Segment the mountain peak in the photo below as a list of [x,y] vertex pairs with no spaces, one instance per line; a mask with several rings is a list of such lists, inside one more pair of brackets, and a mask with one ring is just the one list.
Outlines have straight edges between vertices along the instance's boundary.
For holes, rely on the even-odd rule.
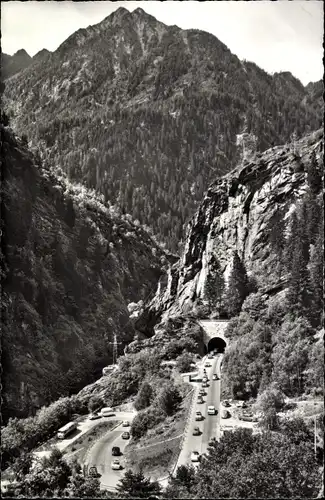
[[27,53],[25,49],[21,49],[17,51],[13,56],[14,57],[18,56],[19,57],[24,57],[30,59],[31,59],[31,56]]

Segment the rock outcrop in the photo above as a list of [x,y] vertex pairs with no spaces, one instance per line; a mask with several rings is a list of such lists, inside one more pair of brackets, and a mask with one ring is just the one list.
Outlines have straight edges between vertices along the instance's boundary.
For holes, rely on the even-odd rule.
[[[277,254],[272,247],[270,237],[275,220],[281,220],[285,227],[290,215],[307,189],[307,169],[312,151],[315,151],[318,162],[322,165],[323,149],[322,131],[318,131],[305,137],[294,144],[269,149],[252,161],[246,163],[220,179],[216,180],[209,188],[196,214],[189,223],[185,248],[180,261],[169,269],[168,274],[161,279],[155,296],[138,320],[137,326],[139,330],[145,331],[144,325],[146,320],[164,318],[193,312],[197,303],[205,297],[205,286],[210,264],[213,258],[218,258],[226,284],[232,264],[233,254],[235,250],[244,263],[249,276],[253,277],[261,291],[271,293],[284,289],[287,277],[279,274]],[[147,334],[153,329],[154,321],[151,321]]]

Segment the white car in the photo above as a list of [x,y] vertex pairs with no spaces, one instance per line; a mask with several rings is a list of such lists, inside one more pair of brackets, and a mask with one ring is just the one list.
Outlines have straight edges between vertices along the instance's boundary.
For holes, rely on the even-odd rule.
[[114,460],[111,465],[112,470],[121,470],[122,468],[122,466],[119,460]]
[[102,408],[100,412],[100,415],[104,417],[114,416],[115,414],[112,408],[108,407],[104,407],[106,408]]
[[199,462],[200,460],[200,456],[199,452],[195,451],[194,450],[191,454],[191,461],[194,462]]
[[210,362],[206,362],[204,366],[207,368],[212,366]]
[[203,384],[204,383],[208,382],[208,379],[205,375],[202,379]]
[[209,405],[211,406],[208,406],[208,415],[215,415],[216,411],[214,406],[213,405]]
[[123,427],[129,427],[130,423],[127,421],[123,421],[122,426]]

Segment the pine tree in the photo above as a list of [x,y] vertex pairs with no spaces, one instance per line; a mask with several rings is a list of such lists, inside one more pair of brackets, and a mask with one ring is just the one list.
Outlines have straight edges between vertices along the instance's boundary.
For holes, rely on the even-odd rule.
[[314,245],[312,245],[310,259],[309,270],[310,276],[311,298],[310,316],[310,320],[313,326],[316,327],[320,326],[322,318],[323,304],[323,278],[324,274],[323,267],[323,236],[321,231]]
[[307,228],[308,222],[308,211],[305,199],[300,208],[293,214],[291,228],[291,232],[288,244],[288,252],[287,256],[290,260],[289,265],[289,287],[287,296],[289,305],[292,312],[300,313],[308,317],[308,312],[310,304],[310,286],[308,269],[309,253],[309,241]]
[[214,257],[210,265],[210,271],[207,277],[205,287],[205,296],[209,303],[210,309],[214,308],[219,309],[221,304],[222,297],[224,292],[225,284],[223,276],[221,269],[220,262]]
[[235,250],[233,260],[233,266],[232,270],[230,274],[228,286],[226,294],[225,303],[229,316],[235,316],[239,314],[242,305],[249,291],[249,283],[247,273],[244,265],[240,259],[237,252]]
[[310,162],[307,167],[307,179],[308,185],[311,190],[314,194],[318,194],[321,189],[322,185],[322,177],[320,169],[318,165],[318,164],[315,151],[312,151],[312,152],[310,156]]
[[142,471],[135,473],[130,470],[127,470],[123,478],[119,482],[116,488],[118,492],[125,495],[129,495],[136,498],[147,498],[153,495],[159,495],[161,491],[161,488],[158,482],[151,482],[149,478],[147,478],[143,475]]

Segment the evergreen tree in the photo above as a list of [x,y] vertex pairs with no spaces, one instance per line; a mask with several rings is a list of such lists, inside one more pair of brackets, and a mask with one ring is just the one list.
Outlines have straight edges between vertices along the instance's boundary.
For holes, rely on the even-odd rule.
[[219,310],[221,303],[222,297],[224,292],[225,284],[220,264],[217,258],[214,257],[210,265],[210,269],[206,280],[205,287],[205,296],[209,303],[210,309],[214,308]]
[[314,327],[317,327],[321,325],[323,308],[323,280],[324,276],[323,263],[323,236],[321,231],[314,245],[312,245],[311,250],[309,269],[310,282],[311,294],[311,304],[309,317],[311,322]]
[[116,488],[119,493],[125,495],[129,498],[147,498],[154,495],[159,495],[161,492],[161,487],[157,481],[151,482],[149,478],[147,478],[143,475],[142,471],[138,472],[132,472],[131,470],[127,470],[123,478],[119,482]]
[[233,266],[232,270],[230,274],[228,286],[226,294],[225,303],[229,316],[235,316],[239,314],[242,305],[245,299],[248,294],[249,288],[249,282],[246,270],[244,265],[240,259],[237,252],[235,250],[233,258]]
[[299,211],[300,212],[293,215],[293,222],[291,227],[291,231],[289,249],[289,254],[291,261],[289,271],[289,287],[287,296],[290,309],[294,312],[304,314],[308,317],[308,312],[310,304],[310,289],[308,267],[307,269],[309,258],[309,244],[308,235],[306,229],[306,225],[308,217],[307,212],[307,206],[304,201]]
[[311,191],[315,194],[319,193],[322,187],[322,177],[320,168],[319,168],[317,160],[315,151],[312,151],[311,155],[310,156],[310,162],[307,167],[307,179],[308,185]]

